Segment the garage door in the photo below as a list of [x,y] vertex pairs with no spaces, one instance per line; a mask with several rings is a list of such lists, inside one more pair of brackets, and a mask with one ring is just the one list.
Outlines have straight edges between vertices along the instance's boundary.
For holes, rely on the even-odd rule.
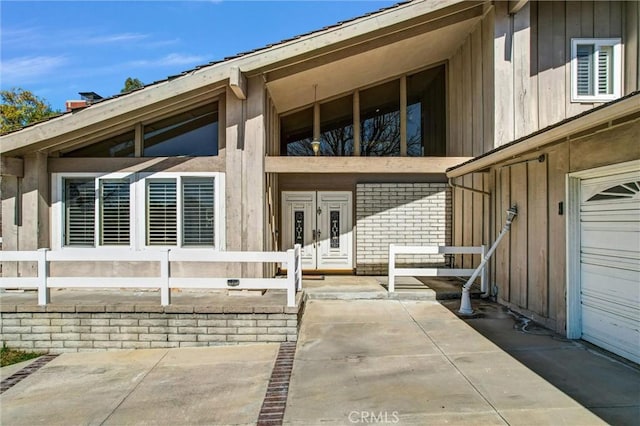
[[582,338],[594,344],[640,364],[640,171],[602,177],[581,180],[580,236],[581,242],[581,255],[580,259]]

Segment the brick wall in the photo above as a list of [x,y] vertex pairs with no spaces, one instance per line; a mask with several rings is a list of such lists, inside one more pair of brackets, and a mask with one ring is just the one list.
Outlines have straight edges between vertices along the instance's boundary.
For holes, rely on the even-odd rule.
[[[23,312],[29,308],[16,306],[14,312],[1,312],[0,339],[10,347],[46,351],[53,353],[148,348],[169,348],[195,346],[211,346],[257,342],[281,342],[297,340],[298,316],[297,308],[282,308],[274,307],[249,309],[253,312],[226,313],[221,309],[217,312],[198,313],[192,308],[190,313],[170,312],[87,312],[69,312],[71,309],[58,309],[48,305],[47,310],[63,310],[68,312]],[[4,311],[12,307],[3,306]]]
[[[356,196],[356,266],[358,275],[374,275],[387,273],[388,259],[388,247],[390,243],[402,245],[451,245],[451,196],[447,183],[379,183],[377,184],[358,184]],[[444,256],[398,256],[396,261],[399,266],[411,265],[420,266],[445,264]]]

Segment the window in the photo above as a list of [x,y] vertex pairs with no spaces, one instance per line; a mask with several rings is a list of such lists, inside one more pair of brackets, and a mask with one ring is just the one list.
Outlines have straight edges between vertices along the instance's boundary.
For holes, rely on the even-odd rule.
[[[318,156],[446,156],[446,69],[444,65],[440,65],[370,87],[364,88],[353,93],[319,103],[319,121],[313,106],[280,116],[280,154],[290,156],[313,156],[312,141],[316,135],[320,142]],[[359,127],[359,133],[354,131]],[[319,134],[313,135],[319,129]]]
[[144,139],[143,156],[211,156],[218,155],[218,106],[214,103],[144,126]]
[[126,133],[89,145],[71,151],[60,153],[64,157],[134,157],[135,134],[134,130]]
[[177,173],[162,172],[158,173],[116,173],[103,175],[97,174],[90,175],[77,173],[53,174],[53,195],[52,222],[53,246],[57,248],[68,247],[127,247],[133,249],[143,249],[147,247],[186,247],[221,248],[224,240],[223,216],[224,186],[224,174],[199,172]]
[[94,245],[95,237],[95,194],[94,179],[83,178],[79,179],[68,179],[64,181],[64,221],[65,225],[64,232],[64,242],[65,246],[78,246],[85,247]]
[[100,221],[101,225],[100,234],[100,245],[123,245],[128,246],[130,243],[130,230],[131,226],[130,215],[130,182],[127,180],[100,180],[99,205],[100,203]]
[[615,99],[621,97],[621,39],[572,39],[572,102],[601,102]]

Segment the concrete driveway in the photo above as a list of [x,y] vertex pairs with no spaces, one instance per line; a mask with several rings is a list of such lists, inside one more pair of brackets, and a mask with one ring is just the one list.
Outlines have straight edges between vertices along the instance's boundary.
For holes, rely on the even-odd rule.
[[[506,352],[439,303],[429,301],[365,300],[308,300],[305,307],[283,423],[295,425],[336,424],[439,424],[586,425],[605,424],[600,418]],[[259,345],[63,354],[0,395],[0,425],[150,424],[202,424],[219,425],[256,424],[278,351],[276,343]],[[609,376],[599,378],[619,383],[624,394],[608,395],[608,403],[627,401],[626,416],[613,424],[633,424],[640,394],[633,392],[633,383],[640,383],[637,369],[606,367]],[[611,364],[609,359],[591,353],[584,365],[597,369]],[[495,331],[499,340],[511,335],[505,330],[490,326],[485,335]],[[516,334],[523,343],[516,343],[524,355],[527,335]],[[1,369],[3,379],[15,370]],[[589,389],[596,389],[599,384],[594,382]],[[544,356],[551,363],[548,350]]]
[[310,300],[306,306],[285,416],[285,424],[360,424],[375,423],[428,425],[433,424],[506,424],[518,425],[562,424],[586,425],[605,424],[602,420],[517,361],[437,302],[385,301],[324,301]]

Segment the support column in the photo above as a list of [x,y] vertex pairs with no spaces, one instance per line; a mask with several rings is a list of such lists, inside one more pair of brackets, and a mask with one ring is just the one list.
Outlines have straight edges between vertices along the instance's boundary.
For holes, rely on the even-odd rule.
[[[244,124],[244,146],[242,168],[242,192],[243,220],[242,243],[243,250],[254,251],[263,251],[264,249],[266,187],[265,166],[264,168],[266,139],[265,126],[265,91],[264,84],[261,78],[255,77],[248,80],[248,94],[246,102],[246,120]],[[256,277],[263,277],[263,266],[259,264],[244,264],[245,276]]]
[[[36,250],[40,248],[50,248],[49,223],[50,193],[50,188],[47,164],[47,155],[43,153],[37,153],[24,156],[24,176],[19,183],[19,195],[21,202],[18,221],[22,222],[18,226],[18,250]],[[19,266],[19,275],[24,276],[35,276],[37,272],[37,263],[25,262]]]

